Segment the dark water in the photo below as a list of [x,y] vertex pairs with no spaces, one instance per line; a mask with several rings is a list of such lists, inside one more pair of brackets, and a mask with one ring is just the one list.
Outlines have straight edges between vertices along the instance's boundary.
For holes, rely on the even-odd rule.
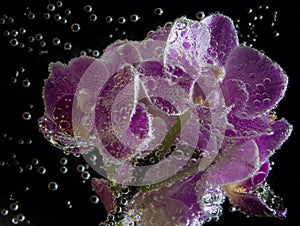
[[86,163],[83,158],[65,154],[49,144],[38,130],[37,119],[44,114],[42,95],[43,82],[48,76],[48,63],[59,60],[65,63],[74,57],[84,54],[97,57],[107,45],[118,39],[142,40],[149,31],[185,14],[190,19],[200,19],[204,16],[217,11],[230,16],[238,27],[240,41],[263,51],[282,66],[289,76],[290,81],[286,96],[280,103],[276,111],[279,118],[284,117],[294,126],[293,134],[272,159],[275,163],[269,177],[269,182],[277,194],[283,198],[288,210],[287,219],[248,218],[238,213],[231,213],[225,206],[223,215],[218,222],[211,222],[206,225],[253,225],[257,224],[274,225],[293,225],[292,221],[296,218],[299,207],[299,190],[300,186],[299,167],[298,114],[297,105],[299,105],[298,85],[299,81],[299,65],[300,5],[297,0],[273,1],[225,1],[221,0],[175,1],[166,2],[160,1],[106,1],[73,1],[69,0],[55,1],[23,1],[12,0],[0,2],[0,53],[1,57],[0,94],[1,99],[0,148],[0,226],[13,225],[51,226],[56,225],[91,226],[106,218],[103,206],[90,186],[91,178],[98,176]]

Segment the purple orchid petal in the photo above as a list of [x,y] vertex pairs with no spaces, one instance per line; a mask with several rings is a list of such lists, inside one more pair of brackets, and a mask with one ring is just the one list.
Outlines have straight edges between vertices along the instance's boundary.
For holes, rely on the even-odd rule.
[[142,58],[139,51],[136,46],[134,42],[130,41],[131,42],[121,42],[121,43],[111,47],[108,51],[105,51],[101,57],[101,59],[105,64],[105,65],[111,76],[117,72],[124,64],[131,64],[139,62],[141,62]]
[[264,181],[267,177],[269,173],[270,168],[270,164],[268,160],[267,162],[264,163],[256,173],[254,176],[248,179],[242,183],[240,185],[246,189],[248,191],[249,191],[256,187]]
[[[287,87],[288,78],[280,66],[258,51],[249,47],[243,46],[238,46],[231,52],[225,65],[226,75],[224,80],[233,79],[238,79],[243,81],[247,88],[249,94],[249,98],[247,102],[247,106],[238,114],[239,117],[244,118],[253,118],[272,110],[276,106],[283,96]],[[235,90],[231,91],[235,93]]]
[[252,176],[257,170],[259,166],[258,148],[254,140],[250,140],[246,141],[241,141],[234,143],[230,148],[224,149],[220,155],[219,159],[213,164],[210,167],[207,171],[209,183],[216,185],[222,185],[234,183],[244,180]]
[[43,93],[46,115],[40,119],[39,118],[40,129],[47,140],[59,148],[66,151],[79,152],[79,148],[76,146],[76,142],[73,136],[74,134],[72,120],[73,115],[72,113],[73,101],[77,86],[77,84],[88,68],[95,60],[94,58],[86,57],[74,58],[67,66],[61,63],[52,63],[49,68],[50,74],[49,78],[45,81],[45,85]]
[[274,195],[274,192],[270,189],[269,185],[264,181],[268,175],[270,168],[269,162],[265,162],[260,168],[254,176],[246,180],[239,183],[227,185],[224,188],[230,200],[233,204],[236,209],[244,213],[249,216],[272,216],[285,217],[287,209],[282,206],[282,201],[278,196]]
[[102,179],[98,179],[94,178],[93,179],[91,184],[93,188],[94,189],[101,200],[105,208],[107,213],[110,213],[115,212],[116,208],[116,202],[115,197],[111,190],[109,186],[109,182],[107,180],[100,178]]
[[246,108],[249,97],[249,93],[244,82],[240,80],[236,79],[225,79],[221,84],[222,91],[225,99],[226,103],[227,106],[231,106],[233,107],[232,111],[237,114],[242,110]]
[[290,135],[292,131],[292,126],[284,119],[280,119],[282,120],[275,121],[271,124],[272,132],[271,134],[267,135],[263,135],[255,139],[259,149],[260,161],[263,162],[267,160],[270,156],[274,154],[275,150],[279,149],[282,145],[288,138]]
[[[191,176],[183,181],[178,181],[170,186],[163,187],[156,191],[151,191],[144,193],[139,193],[133,198],[129,207],[132,211],[141,210],[136,214],[138,214],[143,225],[200,225],[210,217],[205,213],[199,204],[198,199],[198,193],[204,194],[199,185],[197,187],[197,181],[201,178],[201,173]],[[196,185],[198,190],[196,192]]]
[[45,105],[46,112],[49,117],[52,117],[53,109],[54,105],[56,104],[58,100],[62,98],[66,95],[74,95],[76,90],[77,85],[80,79],[83,75],[88,67],[96,60],[90,57],[81,57],[79,58],[75,58],[70,61],[68,65],[63,64],[59,62],[57,63],[51,63],[49,66],[50,76],[46,81],[45,79],[45,84],[43,92],[43,96]]
[[188,73],[192,77],[197,77],[199,73],[201,65],[204,65],[204,60],[203,58],[209,46],[210,38],[210,34],[207,26],[197,21],[188,20],[184,16],[175,21],[169,34],[166,46],[165,51],[164,63],[165,67],[177,67]]
[[[137,101],[136,99],[138,94],[136,86],[139,84],[135,80],[138,76],[134,68],[130,65],[126,65],[117,72],[114,76],[110,77],[99,94],[95,112],[95,121],[98,132],[103,144],[108,152],[116,158],[123,158],[134,153],[134,150],[137,146],[140,140],[134,135],[130,129],[130,124],[132,128],[136,127],[132,121],[132,117],[135,117],[135,122],[144,124],[146,129],[148,119],[146,116],[139,119],[136,115]],[[141,111],[143,107],[140,104],[139,108]]]
[[272,120],[270,119],[269,115],[263,115],[259,117],[252,119],[241,119],[235,116],[235,114],[231,112],[228,116],[228,121],[230,125],[227,129],[226,134],[226,136],[231,138],[233,139],[237,139],[254,138],[263,135],[270,135],[272,132],[271,124]]
[[238,38],[237,33],[232,20],[228,17],[221,14],[213,14],[201,20],[201,23],[206,24],[210,30],[211,34],[210,46],[208,49],[206,57],[209,63],[215,66],[224,66],[227,59],[232,50],[238,45]]

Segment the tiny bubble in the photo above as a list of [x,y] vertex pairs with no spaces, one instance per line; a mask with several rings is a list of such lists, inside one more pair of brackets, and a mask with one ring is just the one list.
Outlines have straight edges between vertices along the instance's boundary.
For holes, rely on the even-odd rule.
[[67,158],[64,157],[60,159],[60,164],[62,165],[66,165],[68,161]]
[[61,24],[67,24],[67,22],[68,22],[66,18],[63,18],[60,20]]
[[2,208],[4,209],[1,209],[1,215],[3,216],[7,216],[9,212],[6,208]]
[[53,46],[54,44],[56,46],[60,44],[60,39],[56,37],[52,39]]
[[90,198],[90,202],[93,204],[97,204],[99,202],[99,198],[95,195],[92,195]]
[[35,38],[37,41],[41,41],[43,38],[42,34],[41,33],[37,33],[35,36]]
[[132,14],[130,17],[130,21],[133,22],[137,22],[140,18],[137,14]]
[[72,47],[71,43],[67,42],[64,44],[64,49],[67,50],[71,50],[72,48]]
[[15,203],[11,203],[9,207],[10,209],[10,210],[14,211],[18,210],[19,206],[18,204],[14,202]]
[[99,57],[100,56],[100,52],[98,50],[94,50],[93,49],[92,54],[94,57]]
[[60,14],[55,14],[54,17],[55,22],[56,21],[60,21],[62,18]]
[[63,174],[67,173],[68,169],[66,166],[62,166],[61,168],[60,166],[60,172]]
[[106,16],[105,20],[107,23],[111,23],[113,20],[114,19],[110,16]]
[[29,18],[27,19],[33,20],[31,19],[35,19],[35,14],[31,12],[30,12],[27,17]]
[[119,17],[118,20],[118,21],[120,24],[124,24],[126,21],[127,20],[123,17]]
[[163,14],[163,10],[160,8],[156,8],[154,11],[155,14],[161,16]]
[[25,218],[24,214],[21,213],[17,215],[17,218],[18,222],[22,222],[26,219]]
[[11,46],[15,47],[19,44],[18,40],[14,38],[15,39],[11,39],[10,42]]
[[17,218],[15,217],[14,216],[11,220],[12,224],[18,224],[19,223]]
[[43,16],[44,19],[50,19],[51,15],[48,13],[44,13]]
[[275,31],[273,31],[272,34],[273,37],[277,37],[281,34],[279,32]]
[[71,30],[74,32],[78,32],[80,29],[80,25],[77,23],[73,23],[71,26]]
[[205,13],[202,11],[198,11],[196,14],[196,18],[199,20],[203,19],[205,17]]
[[29,112],[25,112],[22,114],[22,118],[25,120],[30,120],[31,118],[31,114]]
[[61,7],[63,6],[63,2],[61,1],[57,1],[56,4],[56,6],[60,8]]
[[28,38],[28,42],[32,43],[36,40],[35,39],[33,36],[29,36]]
[[90,21],[91,21],[95,22],[97,19],[97,15],[95,14],[91,14],[89,17]]
[[65,9],[64,14],[65,12],[66,17],[67,16],[71,15],[71,10],[69,9]]
[[85,5],[84,7],[84,11],[87,13],[91,12],[92,10],[92,6],[90,5]]
[[37,171],[38,171],[39,174],[45,174],[46,172],[46,168],[42,166],[40,167],[39,167]]
[[3,33],[5,37],[6,37],[10,36],[10,32],[6,30],[7,31],[3,31],[5,32]]
[[30,81],[28,79],[24,79],[22,82],[22,86],[28,88],[30,85]]
[[48,4],[47,6],[47,10],[50,11],[54,11],[55,9],[55,8],[54,4]]
[[19,29],[20,34],[25,34],[26,33],[26,29],[22,27],[22,28]]
[[52,191],[56,191],[58,188],[58,184],[55,182],[49,182],[48,187],[48,189]]

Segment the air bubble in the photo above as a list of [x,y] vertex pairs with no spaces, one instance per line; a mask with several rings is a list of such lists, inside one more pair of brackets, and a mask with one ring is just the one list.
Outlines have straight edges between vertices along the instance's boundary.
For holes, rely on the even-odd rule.
[[85,171],[81,173],[81,177],[85,180],[88,180],[90,177],[90,173],[87,171]]
[[67,42],[64,44],[64,49],[67,50],[71,50],[72,48],[72,47],[71,43]]
[[43,38],[42,34],[41,33],[37,33],[35,36],[35,38],[37,41],[41,41]]
[[10,32],[8,31],[4,31],[4,33],[3,33],[5,37],[6,37],[10,36]]
[[17,32],[19,31],[13,30],[12,30],[10,34],[12,35],[10,36],[17,37],[19,33]]
[[55,9],[55,8],[54,4],[48,4],[47,6],[47,10],[50,11],[54,11]]
[[56,191],[58,188],[58,184],[55,182],[49,182],[48,187],[48,189],[52,191]]
[[22,27],[22,28],[19,29],[19,33],[21,34],[25,34],[26,33],[26,29]]
[[137,14],[132,14],[130,17],[130,21],[133,22],[137,22],[140,18]]
[[95,22],[97,19],[97,15],[95,14],[91,14],[89,17],[90,21],[91,21]]
[[15,47],[18,46],[19,43],[17,39],[13,38],[15,39],[11,39],[10,42],[11,46]]
[[85,168],[82,164],[79,164],[76,168],[78,172],[84,172]]
[[4,209],[1,209],[1,214],[2,216],[6,216],[10,213],[9,212],[6,208],[2,208]]
[[71,26],[71,30],[74,32],[78,32],[80,29],[80,25],[77,23],[73,23]]
[[17,218],[18,222],[22,222],[26,219],[25,218],[24,214],[20,213],[21,214],[18,214],[16,218]]
[[12,224],[18,224],[19,223],[17,219],[18,218],[13,217],[11,220]]
[[106,16],[105,19],[105,20],[107,23],[111,23],[113,20],[114,19],[110,16]]
[[22,86],[28,88],[30,85],[30,81],[28,79],[24,79],[22,82]]
[[61,158],[60,161],[61,166],[62,165],[66,165],[68,162],[67,158]]
[[56,21],[60,21],[62,18],[60,14],[55,14],[54,17],[55,22]]
[[32,164],[37,165],[38,165],[39,161],[39,160],[35,158],[33,159],[32,160]]
[[43,18],[48,20],[49,18],[50,20],[51,15],[48,13],[44,13],[43,16]]
[[31,115],[30,112],[25,112],[22,114],[22,118],[25,120],[30,120],[31,119]]
[[99,198],[95,195],[92,195],[90,198],[90,202],[93,204],[97,204],[99,202]]
[[71,10],[69,9],[65,9],[64,14],[65,12],[66,17],[67,16],[71,15]]
[[92,10],[92,6],[90,5],[86,5],[84,6],[84,10],[86,13],[90,13]]
[[67,22],[68,22],[66,18],[62,18],[60,21],[61,24],[67,24]]
[[98,50],[93,50],[92,53],[93,57],[99,57],[100,55],[100,51]]
[[273,31],[272,34],[273,37],[279,37],[280,33],[277,31]]
[[52,39],[53,46],[54,45],[56,46],[59,45],[61,41],[60,40],[60,39],[56,37]]
[[28,19],[33,20],[31,19],[35,19],[35,14],[31,12],[27,15]]
[[46,173],[46,168],[42,166],[37,169],[38,173],[43,175],[44,174]]
[[163,10],[160,8],[156,8],[154,11],[155,14],[161,16],[163,14]]
[[19,205],[18,204],[14,202],[15,203],[11,203],[9,207],[11,211],[17,211],[19,207]]
[[56,4],[56,6],[60,8],[61,7],[63,6],[63,2],[61,1],[57,1]]
[[203,19],[205,17],[205,13],[202,11],[198,11],[196,14],[196,18],[199,20]]
[[123,17],[119,17],[118,20],[119,25],[120,24],[124,24],[126,21],[127,20]]
[[66,174],[68,170],[69,169],[65,166],[61,166],[63,167],[60,167],[60,171],[62,174]]

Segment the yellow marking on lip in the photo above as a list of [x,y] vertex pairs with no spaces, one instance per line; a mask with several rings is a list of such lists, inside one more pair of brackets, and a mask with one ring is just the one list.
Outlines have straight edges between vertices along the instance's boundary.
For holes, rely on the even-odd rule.
[[233,192],[241,194],[239,193],[246,193],[246,188],[245,188],[241,186],[236,186],[238,187],[234,187],[233,190],[232,188]]

